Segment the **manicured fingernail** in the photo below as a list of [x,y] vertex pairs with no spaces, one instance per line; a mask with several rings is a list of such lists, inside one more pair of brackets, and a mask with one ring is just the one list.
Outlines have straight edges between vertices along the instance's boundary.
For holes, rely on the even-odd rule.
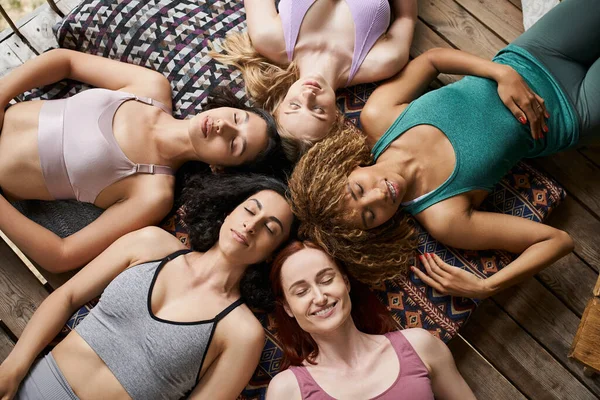
[[523,123],[521,124],[526,124],[526,120],[525,118],[521,116],[521,117],[518,118],[519,122]]
[[547,133],[549,130],[547,126],[545,124],[542,129],[543,129],[544,133]]
[[550,118],[550,116],[548,112],[545,112],[545,116],[546,118]]

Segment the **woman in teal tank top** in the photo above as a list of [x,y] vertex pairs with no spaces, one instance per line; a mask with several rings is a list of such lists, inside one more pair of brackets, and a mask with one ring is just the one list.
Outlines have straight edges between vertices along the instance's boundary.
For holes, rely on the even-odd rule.
[[[521,255],[507,267],[485,280],[435,259],[425,262],[427,274],[415,269],[417,276],[441,293],[476,298],[485,298],[537,272],[571,251],[573,243],[568,233],[518,217],[476,210],[494,185],[521,159],[552,154],[575,146],[580,140],[600,133],[600,11],[594,0],[565,0],[513,43],[498,53],[492,62],[451,49],[433,49],[416,58],[395,78],[378,87],[370,97],[361,115],[362,126],[372,147],[373,166],[364,142],[359,138],[345,138],[345,143],[336,143],[335,138],[325,141],[300,161],[290,181],[294,210],[303,223],[301,231],[347,263],[352,273],[367,281],[376,281],[404,273],[414,250],[413,233],[404,211],[412,216],[438,240],[449,246],[468,249],[503,249]],[[420,96],[440,72],[471,75],[455,83]],[[578,21],[565,26],[564,21]],[[568,32],[557,27],[568,26]]]

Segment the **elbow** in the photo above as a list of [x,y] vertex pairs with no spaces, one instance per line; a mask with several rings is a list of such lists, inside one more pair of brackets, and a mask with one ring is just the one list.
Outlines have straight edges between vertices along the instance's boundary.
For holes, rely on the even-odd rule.
[[61,239],[59,245],[49,254],[42,260],[38,263],[46,270],[52,273],[63,273],[81,267],[83,264],[82,260],[77,259],[76,255],[70,250],[68,244],[65,239]]
[[359,117],[361,128],[367,133],[371,128],[381,117],[381,108],[380,104],[372,103],[367,102],[361,112]]
[[575,246],[574,241],[570,235],[566,232],[561,230],[558,230],[558,231],[555,238],[557,241],[559,247],[562,251],[560,254],[565,255],[573,251]]

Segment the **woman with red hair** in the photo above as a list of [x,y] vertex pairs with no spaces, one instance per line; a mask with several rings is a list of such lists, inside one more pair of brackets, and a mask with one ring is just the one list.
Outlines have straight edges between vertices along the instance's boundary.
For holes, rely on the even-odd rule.
[[271,272],[271,281],[276,300],[276,319],[284,354],[282,369],[291,367],[275,376],[268,389],[267,399],[300,399],[327,400],[335,398],[352,399],[404,399],[421,400],[450,399],[470,400],[476,398],[457,370],[450,352],[442,342],[424,330],[416,328],[399,331],[388,311],[366,287],[351,278],[338,263],[313,243],[295,241],[282,250],[274,261]]

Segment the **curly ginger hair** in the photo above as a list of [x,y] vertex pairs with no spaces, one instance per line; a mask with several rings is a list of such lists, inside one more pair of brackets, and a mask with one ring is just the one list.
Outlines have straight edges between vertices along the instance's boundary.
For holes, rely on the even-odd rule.
[[342,206],[346,192],[347,178],[356,167],[372,165],[372,157],[364,135],[355,127],[348,127],[343,132],[325,139],[314,146],[301,158],[294,170],[288,183],[293,211],[301,222],[299,233],[300,237],[312,241],[327,251],[331,256],[340,260],[347,266],[349,272],[360,281],[370,284],[377,284],[386,279],[393,279],[405,274],[413,261],[416,244],[414,221],[406,213],[398,212],[389,220],[377,228],[366,230],[349,226],[348,213]]

